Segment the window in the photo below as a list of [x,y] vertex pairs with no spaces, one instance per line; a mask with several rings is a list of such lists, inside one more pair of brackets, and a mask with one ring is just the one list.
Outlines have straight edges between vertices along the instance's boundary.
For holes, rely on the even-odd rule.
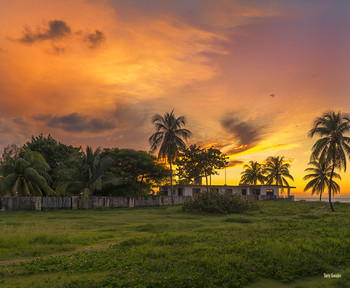
[[178,188],[178,196],[183,196],[183,188]]
[[253,195],[260,195],[260,189],[253,189]]
[[242,189],[242,195],[247,195],[247,190],[246,189]]
[[266,191],[266,195],[268,195],[273,196],[274,194],[274,189],[267,189]]

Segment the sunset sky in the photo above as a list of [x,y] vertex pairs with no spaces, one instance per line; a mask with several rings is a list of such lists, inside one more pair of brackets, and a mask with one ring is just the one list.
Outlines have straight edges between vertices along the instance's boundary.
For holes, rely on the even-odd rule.
[[[148,138],[154,131],[151,120],[153,114],[174,111],[177,116],[187,116],[187,127],[193,134],[189,143],[203,146],[214,145],[230,156],[230,166],[227,170],[227,185],[238,185],[243,164],[250,160],[263,161],[268,156],[283,156],[291,162],[291,173],[295,179],[293,193],[299,197],[310,197],[310,192],[302,193],[306,182],[302,180],[315,139],[309,139],[307,135],[315,118],[328,110],[350,112],[350,1],[344,0],[240,0],[43,0],[0,0],[0,149],[11,143],[21,145],[30,139],[31,135],[50,134],[59,141],[76,146],[111,147],[149,150]],[[350,196],[350,165],[346,174],[342,174],[341,196]],[[213,178],[213,184],[224,184],[224,173]]]

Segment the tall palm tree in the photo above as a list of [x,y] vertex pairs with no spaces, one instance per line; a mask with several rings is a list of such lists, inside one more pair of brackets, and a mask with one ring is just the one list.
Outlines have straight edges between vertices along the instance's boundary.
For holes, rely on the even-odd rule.
[[263,185],[266,179],[264,175],[264,170],[263,165],[260,164],[256,161],[249,161],[249,163],[244,165],[244,169],[245,169],[241,174],[241,178],[240,183],[247,184],[252,184],[256,185],[259,181]]
[[56,193],[50,188],[49,183],[51,182],[51,178],[47,172],[50,168],[41,154],[37,152],[27,149],[23,149],[15,158],[7,159],[0,169],[0,174],[3,178],[1,184],[1,194],[9,194],[13,196],[35,196],[52,195]]
[[[314,160],[316,161],[310,161],[309,165],[314,166],[306,169],[307,172],[311,172],[312,173],[307,175],[302,179],[307,180],[311,179],[304,188],[304,192],[312,188],[312,196],[315,192],[320,195],[320,200],[321,202],[322,193],[324,192],[325,188],[329,187],[330,182],[329,180],[332,168],[331,164],[321,161]],[[339,192],[340,188],[338,184],[334,181],[332,181],[332,188],[333,194]],[[341,179],[340,175],[334,172],[333,174],[333,178]]]
[[176,158],[180,150],[184,150],[186,147],[184,140],[186,140],[190,137],[191,133],[189,130],[182,128],[186,124],[186,120],[184,116],[176,118],[174,114],[174,110],[172,110],[171,113],[166,112],[163,116],[159,114],[155,114],[152,119],[152,123],[155,125],[156,131],[149,139],[151,147],[151,152],[156,151],[159,147],[158,158],[165,159],[169,163],[170,167],[170,174],[171,194],[173,197],[173,175],[172,166],[173,162]]
[[266,174],[267,184],[272,184],[289,186],[288,181],[285,179],[288,178],[294,181],[293,177],[291,176],[289,171],[290,165],[284,161],[284,157],[276,156],[277,157],[271,156],[266,159],[265,167],[264,165],[264,170]]
[[[345,134],[350,132],[350,114],[345,113],[330,111],[325,113],[320,117],[316,118],[314,122],[313,127],[309,132],[309,137],[316,135],[322,137],[313,145],[312,149],[311,160],[319,159],[319,160],[331,165],[332,169],[329,178],[330,183],[332,183],[334,175],[334,170],[337,169],[346,171],[347,159],[350,159],[350,138],[345,136]],[[332,185],[329,185],[329,203],[332,211],[335,212],[331,201],[332,191]]]
[[59,180],[56,191],[61,194],[73,194],[79,191],[83,196],[85,198],[106,187],[121,185],[121,179],[115,177],[115,176],[108,172],[114,164],[113,159],[107,155],[102,154],[100,148],[98,148],[94,151],[90,146],[87,146],[85,151],[81,148],[81,153],[79,158],[75,159],[76,163],[76,169],[64,168],[57,171],[57,177]]

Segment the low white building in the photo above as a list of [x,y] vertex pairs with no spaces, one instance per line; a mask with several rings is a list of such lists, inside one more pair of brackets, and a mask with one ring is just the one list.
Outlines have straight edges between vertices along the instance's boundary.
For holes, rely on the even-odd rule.
[[[290,188],[296,188],[291,186],[273,185],[259,185],[241,184],[237,186],[221,185],[213,185],[209,186],[210,191],[211,190],[217,191],[223,194],[235,194],[248,197],[253,198],[260,200],[274,199],[283,198],[287,198],[293,201],[294,196],[290,194]],[[207,185],[183,184],[185,185],[173,185],[173,196],[189,196],[193,197],[207,190]],[[171,186],[160,186],[160,192],[171,196]]]

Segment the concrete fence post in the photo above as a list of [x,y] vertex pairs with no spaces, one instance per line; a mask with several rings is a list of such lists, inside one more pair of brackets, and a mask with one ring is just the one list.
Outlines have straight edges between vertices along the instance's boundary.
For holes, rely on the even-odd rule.
[[34,204],[35,210],[40,211],[41,211],[42,203],[42,197],[33,197],[34,199]]
[[78,202],[79,196],[71,196],[71,207],[74,211],[75,210],[78,208]]
[[135,202],[134,200],[136,199],[133,198],[128,198],[128,208],[134,208]]

